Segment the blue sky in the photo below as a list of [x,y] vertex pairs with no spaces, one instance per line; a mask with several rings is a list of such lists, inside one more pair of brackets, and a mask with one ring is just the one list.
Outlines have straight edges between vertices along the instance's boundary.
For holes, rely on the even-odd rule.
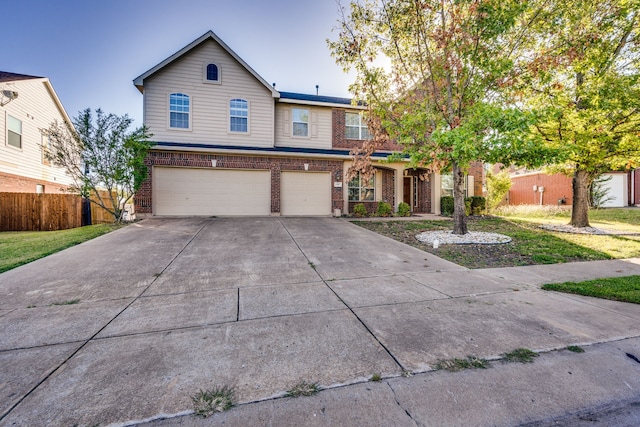
[[320,85],[320,95],[349,96],[348,86],[354,78],[343,73],[330,55],[325,39],[337,37],[331,30],[337,26],[338,6],[335,0],[35,0],[2,0],[2,15],[3,53],[0,59],[0,70],[46,77],[50,79],[68,114],[72,117],[85,108],[101,108],[108,113],[129,114],[136,126],[142,125],[142,96],[133,85],[132,80],[211,29],[269,83],[276,82],[278,90],[315,94],[315,84]]

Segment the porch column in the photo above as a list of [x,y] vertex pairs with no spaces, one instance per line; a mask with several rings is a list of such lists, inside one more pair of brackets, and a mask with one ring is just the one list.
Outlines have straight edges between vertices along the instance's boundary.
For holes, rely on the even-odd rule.
[[441,174],[433,172],[431,178],[431,198],[432,213],[437,215],[441,214],[440,197],[441,199]]
[[403,187],[403,182],[404,164],[399,166],[394,166],[394,208],[394,212],[397,212],[399,204],[402,202],[404,192]]

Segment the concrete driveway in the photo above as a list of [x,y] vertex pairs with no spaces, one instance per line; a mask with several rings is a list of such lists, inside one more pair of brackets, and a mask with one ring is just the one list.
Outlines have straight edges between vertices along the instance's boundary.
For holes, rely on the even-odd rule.
[[[88,425],[125,424],[191,412],[191,397],[199,390],[222,384],[236,387],[239,403],[276,398],[301,381],[316,382],[327,388],[364,382],[375,373],[386,379],[431,371],[437,360],[472,355],[491,359],[521,346],[541,351],[608,341],[625,342],[630,351],[640,351],[640,338],[639,306],[539,291],[539,283],[585,277],[640,274],[640,263],[620,261],[558,267],[480,270],[469,270],[335,218],[195,218],[187,219],[149,219],[0,275],[0,425]],[[640,391],[640,374],[626,383]]]

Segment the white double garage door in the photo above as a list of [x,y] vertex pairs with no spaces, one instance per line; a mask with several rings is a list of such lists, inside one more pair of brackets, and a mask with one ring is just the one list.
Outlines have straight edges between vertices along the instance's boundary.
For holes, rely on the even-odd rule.
[[[271,214],[271,172],[267,170],[203,169],[193,168],[161,167],[155,166],[153,170],[153,215],[176,216],[262,216]],[[331,215],[331,173],[326,172],[281,171],[280,194],[281,215]]]

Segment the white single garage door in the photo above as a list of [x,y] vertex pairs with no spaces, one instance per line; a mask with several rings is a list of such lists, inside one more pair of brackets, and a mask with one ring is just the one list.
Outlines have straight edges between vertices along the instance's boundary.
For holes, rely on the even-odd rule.
[[270,171],[260,170],[234,170],[158,167],[153,168],[153,211],[155,215],[171,215],[178,216],[201,215],[269,215],[271,210],[271,192]]
[[330,172],[303,172],[283,171],[281,174],[281,215],[331,215],[331,176]]

